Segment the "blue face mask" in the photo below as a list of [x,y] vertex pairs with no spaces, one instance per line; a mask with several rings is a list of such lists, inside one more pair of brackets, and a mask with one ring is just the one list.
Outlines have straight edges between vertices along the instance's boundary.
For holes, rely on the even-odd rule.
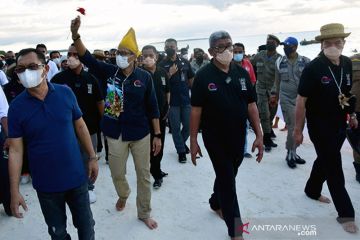
[[242,53],[237,53],[239,54],[234,54],[234,61],[237,62],[241,62],[243,60],[244,54]]

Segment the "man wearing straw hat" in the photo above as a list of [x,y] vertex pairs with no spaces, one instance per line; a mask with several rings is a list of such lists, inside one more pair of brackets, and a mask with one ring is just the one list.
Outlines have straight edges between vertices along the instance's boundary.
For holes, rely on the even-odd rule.
[[80,16],[71,21],[72,38],[80,59],[98,79],[107,79],[107,94],[105,100],[105,109],[102,121],[102,128],[103,134],[107,137],[109,148],[109,164],[113,181],[119,198],[116,204],[116,210],[121,211],[124,209],[130,193],[130,189],[126,177],[126,164],[130,149],[133,156],[137,179],[137,202],[138,218],[146,224],[151,229],[155,229],[158,224],[150,217],[151,209],[150,156],[150,128],[149,123],[151,120],[154,131],[154,138],[152,144],[152,150],[155,156],[158,154],[161,148],[161,134],[159,124],[159,112],[155,93],[151,77],[149,73],[135,66],[135,62],[137,58],[141,53],[138,48],[134,31],[131,27],[118,46],[116,60],[116,65],[100,62],[93,58],[83,43],[78,32],[80,25]]
[[352,233],[356,233],[358,229],[354,222],[355,216],[353,205],[345,187],[345,183],[344,174],[342,168],[341,155],[340,151],[346,136],[347,118],[347,114],[350,114],[349,125],[353,128],[357,128],[358,123],[354,111],[355,99],[350,92],[352,84],[352,65],[350,59],[341,54],[345,43],[345,39],[351,33],[345,33],[343,25],[338,23],[333,23],[322,26],[320,30],[321,34],[314,39],[321,42],[321,53],[305,67],[300,80],[296,105],[296,120],[294,132],[295,141],[297,145],[301,144],[303,140],[303,136],[302,132],[304,125],[306,115],[308,131],[310,138],[314,145],[317,154],[317,158],[314,162],[313,167],[305,188],[305,192],[308,197],[315,200],[326,203],[330,203],[330,199],[321,194],[323,183],[326,181],[334,204],[338,213],[337,221],[342,225],[345,231]]

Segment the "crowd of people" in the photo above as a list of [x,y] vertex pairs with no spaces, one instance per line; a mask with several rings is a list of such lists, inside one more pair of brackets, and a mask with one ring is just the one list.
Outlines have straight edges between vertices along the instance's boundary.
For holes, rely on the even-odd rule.
[[[164,41],[164,54],[150,44],[139,50],[134,29],[130,28],[120,42],[117,49],[88,51],[79,32],[81,21],[79,16],[71,21],[72,42],[65,56],[58,51],[48,53],[46,45],[40,43],[34,48],[23,49],[17,53],[9,51],[0,56],[0,91],[1,147],[0,176],[0,200],[7,214],[19,218],[23,217],[20,206],[26,211],[27,206],[19,188],[20,183],[27,183],[31,177],[51,239],[72,239],[66,230],[66,218],[65,203],[69,206],[79,239],[95,239],[95,221],[89,204],[96,202],[95,183],[98,173],[98,154],[105,148],[105,159],[110,169],[113,182],[118,197],[115,207],[117,211],[124,211],[131,190],[126,178],[126,165],[130,152],[133,157],[137,181],[137,217],[150,229],[158,228],[158,224],[151,214],[151,175],[154,180],[152,184],[154,189],[160,189],[167,174],[161,167],[166,131],[169,127],[179,163],[186,163],[188,153],[194,166],[202,154],[197,138],[201,134],[216,176],[209,201],[210,207],[225,221],[230,239],[243,239],[243,231],[235,181],[238,169],[244,158],[254,158],[250,152],[257,150],[255,160],[261,162],[264,151],[269,153],[276,147],[273,121],[280,105],[286,124],[287,136],[285,146],[284,161],[291,170],[307,162],[295,152],[303,140],[302,131],[306,122],[317,156],[304,191],[309,198],[325,203],[331,203],[331,199],[321,194],[323,184],[326,180],[338,215],[337,220],[347,232],[354,233],[358,231],[355,221],[355,212],[345,186],[340,150],[346,137],[347,126],[356,131],[360,114],[360,56],[347,57],[342,55],[345,39],[351,33],[345,33],[343,25],[335,23],[322,26],[316,39],[321,45],[321,51],[313,61],[297,52],[298,40],[290,36],[282,41],[274,35],[268,34],[265,44],[251,57],[245,54],[245,45],[239,42],[235,43],[227,31],[218,31],[210,34],[208,54],[202,49],[196,47],[188,60],[188,48],[179,50],[175,39],[170,38]],[[356,179],[360,184],[360,153],[354,150],[354,165],[356,172]],[[255,139],[250,148],[247,139],[248,130],[254,131]],[[283,45],[284,54],[277,51],[278,45]]]

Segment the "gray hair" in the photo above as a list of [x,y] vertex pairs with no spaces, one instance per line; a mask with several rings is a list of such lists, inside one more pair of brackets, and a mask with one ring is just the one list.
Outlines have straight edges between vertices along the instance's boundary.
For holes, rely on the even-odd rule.
[[221,39],[231,39],[231,37],[229,33],[223,30],[219,31],[217,31],[212,33],[209,38],[209,43],[210,47],[214,47],[216,41],[220,40]]

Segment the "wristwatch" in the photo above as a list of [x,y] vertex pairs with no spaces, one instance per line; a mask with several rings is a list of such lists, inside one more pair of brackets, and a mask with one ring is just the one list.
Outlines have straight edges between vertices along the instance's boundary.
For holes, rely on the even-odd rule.
[[162,136],[161,133],[157,133],[159,134],[154,134],[154,137],[161,139]]

